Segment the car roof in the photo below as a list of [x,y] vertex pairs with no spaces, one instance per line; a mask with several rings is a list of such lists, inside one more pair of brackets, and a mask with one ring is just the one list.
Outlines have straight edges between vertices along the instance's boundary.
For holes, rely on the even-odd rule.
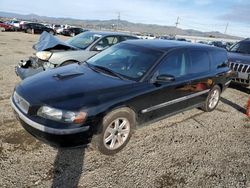
[[169,49],[176,48],[192,48],[207,49],[211,49],[211,50],[215,49],[225,51],[224,49],[212,46],[202,44],[198,43],[194,43],[181,41],[165,40],[159,39],[152,40],[140,39],[138,40],[132,40],[124,41],[123,43],[131,44],[139,46],[146,47],[157,50],[164,51],[168,51]]
[[95,34],[98,34],[104,36],[114,35],[125,36],[131,36],[137,38],[139,38],[137,36],[133,35],[120,32],[116,32],[106,31],[87,31],[87,32]]

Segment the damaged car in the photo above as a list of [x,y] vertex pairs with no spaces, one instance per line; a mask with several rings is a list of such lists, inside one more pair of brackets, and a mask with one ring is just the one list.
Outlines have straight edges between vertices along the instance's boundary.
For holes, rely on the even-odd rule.
[[103,50],[113,45],[126,40],[138,39],[137,37],[132,35],[115,32],[88,31],[87,31],[80,34],[67,40],[68,41],[63,41],[52,35],[46,32],[42,33],[38,42],[32,47],[37,51],[35,57],[31,57],[27,60],[21,60],[15,70],[17,75],[22,79],[24,79],[37,73],[58,67],[63,66],[70,64],[84,61],[88,59]]
[[227,88],[231,80],[231,71],[228,66],[227,52],[223,49],[210,46],[175,41],[171,42],[163,40],[130,40],[115,45],[89,59],[85,62],[62,67],[41,73],[26,79],[16,86],[11,99],[11,105],[22,126],[30,133],[39,139],[55,146],[68,147],[92,143],[102,154],[113,155],[126,146],[135,129],[146,124],[184,111],[192,108],[199,107],[208,112],[213,111],[219,102],[221,93]]

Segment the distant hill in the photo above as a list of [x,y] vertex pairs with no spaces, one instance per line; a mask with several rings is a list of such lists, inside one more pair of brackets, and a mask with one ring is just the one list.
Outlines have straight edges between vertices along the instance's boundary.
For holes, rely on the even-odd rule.
[[40,16],[35,14],[29,14],[25,15],[0,11],[0,17],[5,18],[16,18],[22,20],[26,20],[30,21],[39,22],[58,24],[67,24],[72,25],[79,26],[90,29],[107,30],[112,30],[116,29],[118,23],[118,29],[124,31],[136,32],[147,33],[152,33],[156,35],[185,35],[189,36],[210,37],[223,38],[234,39],[238,40],[242,38],[240,37],[228,35],[223,34],[217,31],[206,32],[202,32],[197,30],[189,29],[184,30],[184,29],[177,28],[173,26],[163,26],[154,24],[150,24],[134,23],[123,20],[118,21],[116,20],[84,20],[68,18]]

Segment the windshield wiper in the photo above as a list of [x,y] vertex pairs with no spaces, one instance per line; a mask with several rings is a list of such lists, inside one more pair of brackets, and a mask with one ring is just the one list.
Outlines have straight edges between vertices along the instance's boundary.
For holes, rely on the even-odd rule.
[[89,66],[94,68],[105,72],[110,74],[111,75],[115,76],[121,79],[122,80],[126,79],[125,78],[119,74],[108,68],[101,66],[96,65],[92,65],[88,64]]
[[125,78],[119,74],[110,69],[107,68],[102,66],[94,65],[91,64],[86,61],[82,61],[84,62],[79,62],[79,64],[83,64],[84,63],[91,69],[95,71],[101,72],[100,71],[100,70],[102,71],[106,71],[105,72],[117,77],[123,80],[125,80]]

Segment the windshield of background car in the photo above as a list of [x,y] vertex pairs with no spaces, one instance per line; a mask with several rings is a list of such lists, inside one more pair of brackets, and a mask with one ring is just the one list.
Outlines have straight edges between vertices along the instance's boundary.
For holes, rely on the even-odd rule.
[[81,49],[85,49],[96,40],[101,37],[103,37],[99,34],[92,33],[88,32],[85,32],[75,36],[65,42],[71,45]]
[[86,62],[89,64],[95,66],[104,67],[128,79],[136,81],[139,81],[145,74],[161,56],[162,56],[163,52],[155,50],[137,46],[129,44],[124,44],[120,43],[109,48],[91,58]]
[[232,48],[228,51],[232,52],[241,53],[247,54],[250,54],[250,42],[240,42],[231,47]]

